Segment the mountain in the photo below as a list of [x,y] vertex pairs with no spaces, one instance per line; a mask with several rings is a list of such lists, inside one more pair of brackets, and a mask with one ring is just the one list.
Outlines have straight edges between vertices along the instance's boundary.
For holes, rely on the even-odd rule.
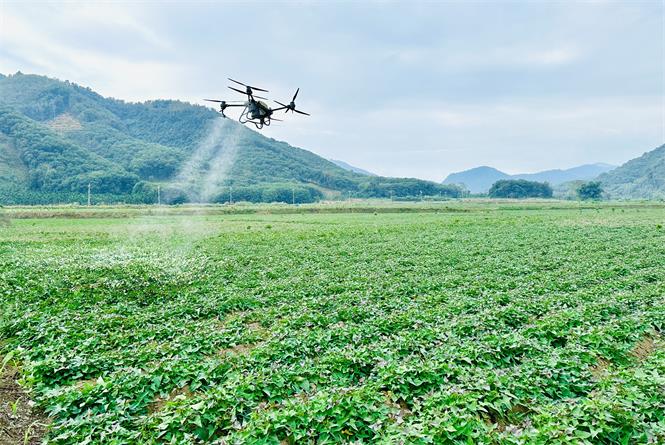
[[570,181],[582,180],[587,181],[596,178],[601,174],[609,171],[617,167],[612,165],[603,163],[597,163],[593,164],[587,164],[567,169],[560,169],[548,170],[535,173],[511,175],[515,179],[524,179],[532,181],[547,182],[553,185],[558,185]]
[[521,179],[540,182],[547,182],[554,186],[570,181],[585,180],[590,180],[595,178],[601,174],[609,171],[615,168],[615,166],[601,163],[583,165],[567,169],[558,169],[550,170],[534,173],[510,175],[493,168],[484,166],[449,175],[443,182],[443,184],[463,184],[473,193],[486,193],[495,182],[502,179]]
[[373,177],[346,170],[313,153],[267,137],[219,114],[211,109],[174,100],[159,100],[137,103],[102,97],[89,88],[47,77],[17,73],[0,77],[0,204],[22,203],[80,202],[85,200],[89,184],[97,202],[155,202],[159,186],[162,198],[168,202],[223,202],[233,195],[233,200],[307,202],[344,196],[373,197],[431,195],[460,196],[459,188],[416,179]]
[[486,166],[482,166],[461,172],[450,174],[443,182],[443,184],[456,184],[465,186],[471,193],[487,193],[491,186],[497,181],[503,179],[509,179],[511,176],[494,168]]
[[619,167],[598,177],[604,189],[612,199],[665,199],[665,144],[651,151],[650,151],[635,159],[631,160]]
[[331,159],[330,161],[337,165],[338,166],[348,171],[354,172],[362,175],[369,176],[377,176],[377,175],[373,173],[358,167],[353,166],[343,161]]

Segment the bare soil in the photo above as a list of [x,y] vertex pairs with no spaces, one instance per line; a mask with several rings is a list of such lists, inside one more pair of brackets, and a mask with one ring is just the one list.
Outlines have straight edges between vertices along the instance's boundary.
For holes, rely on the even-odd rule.
[[599,357],[596,364],[592,367],[591,367],[590,371],[595,380],[599,380],[606,374],[608,369],[611,365],[611,362],[601,357]]
[[50,422],[49,418],[40,410],[35,407],[29,396],[17,382],[19,375],[18,369],[7,366],[0,376],[0,445],[21,445],[25,444],[34,445],[41,444]]
[[630,354],[639,361],[641,362],[645,360],[655,351],[659,348],[659,340],[661,339],[661,335],[656,331],[652,331],[643,337],[633,348]]
[[162,410],[166,406],[167,402],[173,401],[176,397],[181,396],[185,398],[191,398],[193,394],[188,384],[186,386],[172,390],[170,394],[165,398],[161,397],[157,397],[148,407],[148,413],[153,414]]

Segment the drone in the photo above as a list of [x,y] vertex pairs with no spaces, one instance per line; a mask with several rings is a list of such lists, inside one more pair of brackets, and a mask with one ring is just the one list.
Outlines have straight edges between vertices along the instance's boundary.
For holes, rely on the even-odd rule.
[[272,108],[262,101],[257,99],[269,100],[264,97],[255,95],[253,91],[268,92],[268,90],[248,85],[228,77],[230,81],[245,87],[245,92],[232,86],[227,88],[247,96],[247,101],[228,101],[212,99],[203,99],[206,101],[220,103],[219,113],[225,118],[224,110],[230,107],[244,107],[239,119],[241,124],[251,123],[255,125],[257,129],[261,129],[265,126],[269,126],[272,121],[283,121],[273,117],[273,113],[284,109],[286,115],[289,111],[309,116],[311,115],[296,108],[295,100],[299,92],[299,87],[296,91],[292,99],[288,105],[275,100],[280,106],[276,108]]

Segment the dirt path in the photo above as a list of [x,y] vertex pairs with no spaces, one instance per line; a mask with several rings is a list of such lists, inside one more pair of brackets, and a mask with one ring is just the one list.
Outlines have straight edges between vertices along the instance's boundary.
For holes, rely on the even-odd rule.
[[48,418],[39,410],[32,407],[32,403],[26,392],[16,383],[20,373],[14,368],[8,365],[0,376],[0,445],[22,445],[26,444],[33,445],[41,444],[49,422]]

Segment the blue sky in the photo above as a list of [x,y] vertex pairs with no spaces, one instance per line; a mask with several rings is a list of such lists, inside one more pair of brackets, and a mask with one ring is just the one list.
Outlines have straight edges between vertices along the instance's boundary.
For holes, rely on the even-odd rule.
[[202,97],[237,98],[226,86],[230,76],[271,90],[270,97],[285,102],[299,86],[298,106],[313,116],[288,116],[285,122],[262,131],[266,135],[381,174],[442,180],[448,173],[486,164],[513,173],[567,167],[590,162],[622,163],[665,142],[665,10],[662,1],[578,1],[356,2],[171,2],[37,3],[0,0],[0,71],[45,74],[89,86],[102,94],[133,101],[157,98],[174,98],[202,104]]

